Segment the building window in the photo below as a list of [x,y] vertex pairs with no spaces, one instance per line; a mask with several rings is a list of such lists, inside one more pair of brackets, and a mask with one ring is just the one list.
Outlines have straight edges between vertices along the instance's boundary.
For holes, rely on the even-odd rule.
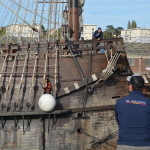
[[150,66],[150,59],[145,59],[145,66]]
[[128,58],[129,65],[131,66],[135,66],[135,59],[133,58]]

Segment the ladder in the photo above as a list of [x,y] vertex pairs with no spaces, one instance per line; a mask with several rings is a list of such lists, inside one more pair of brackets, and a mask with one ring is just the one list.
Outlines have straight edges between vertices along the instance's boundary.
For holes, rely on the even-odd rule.
[[106,80],[112,75],[115,68],[117,62],[121,54],[122,53],[118,51],[118,52],[115,53],[110,59],[109,61],[108,59],[108,63],[106,69],[104,69],[99,79],[100,80],[96,80],[98,81],[94,84],[93,85],[91,88],[93,88],[101,81],[105,81]]

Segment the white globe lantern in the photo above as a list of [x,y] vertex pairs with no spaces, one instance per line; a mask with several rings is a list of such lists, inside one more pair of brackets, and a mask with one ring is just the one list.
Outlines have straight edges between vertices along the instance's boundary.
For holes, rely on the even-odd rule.
[[48,94],[45,94],[41,96],[38,102],[39,108],[44,111],[47,112],[51,111],[55,108],[56,104],[56,100],[55,99],[52,95]]

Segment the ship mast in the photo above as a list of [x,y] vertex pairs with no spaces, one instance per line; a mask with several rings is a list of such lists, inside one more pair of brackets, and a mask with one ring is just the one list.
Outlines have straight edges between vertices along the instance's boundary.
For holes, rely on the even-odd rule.
[[[82,16],[83,8],[85,1],[86,0],[32,0],[33,4],[33,6],[30,4],[31,0],[27,0],[24,4],[22,0],[18,0],[19,2],[14,1],[16,0],[9,0],[7,5],[4,1],[0,1],[0,5],[3,5],[5,9],[6,9],[2,15],[2,18],[4,18],[6,22],[5,24],[3,20],[0,24],[1,26],[5,26],[7,36],[2,36],[0,37],[0,41],[2,41],[8,45],[10,43],[16,43],[23,44],[34,43],[38,42],[39,43],[45,41],[51,42],[52,41],[61,40],[66,36],[71,40],[79,40],[81,31],[82,31]],[[11,12],[7,16],[8,19],[6,20],[6,11]],[[14,6],[17,10],[13,9]]]
[[[69,9],[68,12],[68,14],[69,12],[68,17],[69,15],[68,20],[69,18],[68,23],[69,33],[68,38],[70,38],[74,40],[78,40],[79,38],[79,0],[68,0]],[[37,2],[40,3],[66,3],[64,2]],[[66,30],[65,32],[67,32]]]
[[79,0],[69,0],[69,24],[70,34],[70,38],[74,38],[72,39],[77,40],[79,39]]

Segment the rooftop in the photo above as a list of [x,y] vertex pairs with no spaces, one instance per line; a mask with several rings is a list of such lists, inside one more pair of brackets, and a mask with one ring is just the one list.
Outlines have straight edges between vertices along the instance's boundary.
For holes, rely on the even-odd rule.
[[125,43],[125,48],[128,56],[129,55],[141,55],[139,56],[143,55],[141,56],[146,56],[150,57],[150,43],[137,43],[129,42],[131,43],[127,42],[129,43]]
[[150,29],[146,28],[134,28],[130,29],[125,29],[121,31],[125,31],[136,30],[150,30]]

